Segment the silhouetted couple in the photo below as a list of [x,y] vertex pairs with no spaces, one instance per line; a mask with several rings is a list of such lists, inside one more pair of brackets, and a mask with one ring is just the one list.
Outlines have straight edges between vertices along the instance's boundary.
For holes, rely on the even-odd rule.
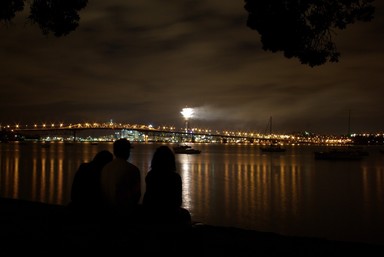
[[180,176],[176,171],[175,155],[169,147],[165,146],[161,146],[155,150],[151,163],[151,167],[145,178],[146,186],[142,204],[139,204],[141,196],[141,180],[140,171],[138,167],[128,161],[130,156],[131,146],[130,142],[125,139],[117,139],[113,145],[113,153],[115,157],[112,161],[112,154],[108,151],[104,150],[98,153],[91,162],[80,165],[74,179],[71,194],[71,202],[70,206],[80,210],[98,210],[104,214],[109,214],[104,217],[114,219],[118,223],[124,220],[127,224],[164,225],[191,226],[191,217],[189,211],[182,207],[182,180]]

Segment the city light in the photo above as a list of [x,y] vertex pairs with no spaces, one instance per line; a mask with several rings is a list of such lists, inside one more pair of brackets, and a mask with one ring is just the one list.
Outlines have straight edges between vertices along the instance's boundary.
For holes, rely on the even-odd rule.
[[[74,131],[89,129],[122,130],[137,131],[130,133],[134,136],[129,140],[138,141],[146,140],[151,141],[178,142],[182,136],[185,141],[192,140],[197,143],[223,142],[228,143],[240,143],[238,142],[257,144],[265,144],[273,140],[285,145],[294,144],[348,145],[357,144],[384,145],[384,133],[379,133],[373,134],[365,133],[359,134],[354,132],[351,136],[339,135],[323,135],[308,133],[308,132],[289,134],[264,134],[253,131],[244,131],[214,130],[207,128],[200,128],[195,126],[191,126],[190,121],[194,117],[196,109],[190,108],[184,108],[181,113],[185,122],[184,127],[179,127],[164,125],[155,126],[151,124],[147,125],[103,122],[98,123],[96,122],[70,123],[70,124],[50,122],[39,124],[40,123],[5,125],[0,125],[0,133],[7,134],[8,131],[33,135],[35,133],[43,135],[42,132],[46,131],[46,136],[50,136],[54,135],[56,138],[63,137],[62,132],[63,130],[73,131],[68,138],[60,139],[63,141],[74,141],[73,138]],[[97,141],[111,141],[110,134],[97,139]],[[88,138],[82,138],[78,136],[78,141],[89,141]],[[55,136],[55,130],[59,132]]]

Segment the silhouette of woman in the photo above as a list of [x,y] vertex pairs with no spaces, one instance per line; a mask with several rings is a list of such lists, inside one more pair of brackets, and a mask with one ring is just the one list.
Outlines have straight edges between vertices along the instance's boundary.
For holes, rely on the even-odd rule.
[[151,162],[151,168],[145,177],[146,189],[143,199],[143,206],[146,213],[147,222],[158,224],[166,224],[191,226],[191,216],[188,210],[182,207],[182,180],[180,175],[176,171],[175,155],[171,149],[167,146],[161,146],[156,149]]
[[102,204],[101,197],[100,177],[102,168],[108,163],[113,160],[113,154],[107,150],[102,150],[96,154],[92,161],[86,163],[82,163],[75,174],[71,190],[71,200],[70,207],[74,208],[78,210],[87,210],[96,208],[100,208]]

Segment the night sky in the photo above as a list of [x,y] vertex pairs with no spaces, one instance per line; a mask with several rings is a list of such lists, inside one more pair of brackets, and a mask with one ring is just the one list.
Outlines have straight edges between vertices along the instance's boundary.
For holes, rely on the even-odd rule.
[[164,1],[90,0],[86,8],[80,11],[80,25],[75,31],[64,37],[56,37],[51,34],[43,35],[39,27],[27,22],[28,9],[15,17],[10,24],[0,24],[0,125],[52,122],[107,122],[111,120],[118,123],[184,126],[183,116],[179,112],[186,106],[196,108],[196,116],[191,119],[191,125],[206,128],[265,132],[270,116],[273,116],[273,130],[277,133],[287,133],[305,130],[322,134],[344,134],[348,132],[349,112],[351,117],[350,132],[384,132],[384,0],[375,1],[376,11],[372,22],[358,22],[337,33],[335,40],[341,55],[339,62],[310,67],[300,63],[298,59],[286,59],[281,52],[273,53],[262,50],[259,33],[246,26],[248,14],[244,8],[244,1],[209,0],[205,1]]

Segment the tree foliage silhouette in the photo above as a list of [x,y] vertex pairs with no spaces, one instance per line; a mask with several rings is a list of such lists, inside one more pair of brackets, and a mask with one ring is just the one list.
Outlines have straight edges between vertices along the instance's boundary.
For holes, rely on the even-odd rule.
[[45,35],[52,33],[58,37],[66,35],[75,30],[79,25],[80,16],[77,12],[86,7],[88,0],[33,0],[29,1],[25,0],[0,0],[0,21],[9,22],[15,17],[16,13],[24,10],[25,2],[30,3],[30,13],[28,18],[33,24],[37,24]]
[[[264,50],[275,52],[282,51],[287,58],[298,58],[302,64],[306,64],[312,67],[321,65],[327,62],[335,62],[339,60],[340,54],[334,42],[335,31],[345,29],[348,25],[358,21],[369,21],[373,19],[374,9],[372,0],[245,0],[244,8],[248,13],[247,27],[257,31],[261,36],[261,40]],[[34,24],[38,24],[44,35],[51,33],[58,37],[66,35],[75,30],[79,25],[80,16],[77,12],[86,7],[88,0],[0,0],[0,21],[8,23],[14,18],[16,13],[24,10],[26,2],[30,5],[30,12],[28,19]]]
[[247,26],[252,29],[257,31],[261,36],[261,40],[264,50],[275,52],[282,51],[285,57],[290,58],[295,57],[299,59],[302,64],[306,64],[312,67],[321,65],[327,62],[338,62],[340,56],[333,39],[336,29],[340,30],[345,29],[348,25],[358,21],[369,21],[373,19],[374,9],[372,4],[373,0],[263,0],[245,0],[245,10],[249,13],[247,22]]

